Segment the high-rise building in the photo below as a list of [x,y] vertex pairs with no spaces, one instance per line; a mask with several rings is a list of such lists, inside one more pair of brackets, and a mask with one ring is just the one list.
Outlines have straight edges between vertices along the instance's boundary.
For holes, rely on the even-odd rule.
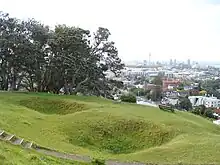
[[170,61],[170,65],[173,65],[173,62],[171,58]]
[[187,60],[187,65],[190,66],[191,66],[190,59]]
[[176,65],[176,59],[174,59],[174,65]]

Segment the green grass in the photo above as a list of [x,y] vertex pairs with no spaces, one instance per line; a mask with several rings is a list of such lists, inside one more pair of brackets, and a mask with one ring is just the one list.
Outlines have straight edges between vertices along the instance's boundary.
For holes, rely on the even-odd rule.
[[49,94],[29,94],[2,92],[0,95],[0,128],[17,135],[28,140],[32,140],[38,144],[61,151],[86,155],[93,157],[101,157],[105,159],[117,159],[123,161],[137,161],[141,162],[168,163],[215,163],[220,164],[220,145],[219,141],[220,137],[220,127],[215,125],[210,121],[201,117],[185,112],[177,112],[173,113],[162,111],[157,108],[125,103],[117,104],[112,101],[95,97],[73,96],[61,96]]
[[45,165],[87,165],[90,163],[75,162],[73,161],[60,159],[43,155],[30,150],[26,150],[21,148],[17,146],[14,146],[10,144],[0,141],[0,164],[3,165]]
[[66,101],[54,99],[48,99],[44,98],[34,97],[35,98],[31,98],[25,99],[20,101],[20,105],[27,107],[27,108],[35,110],[42,113],[49,114],[55,114],[64,115],[73,113],[78,111],[82,111],[86,109],[85,105],[76,103],[77,102],[72,102],[70,103]]

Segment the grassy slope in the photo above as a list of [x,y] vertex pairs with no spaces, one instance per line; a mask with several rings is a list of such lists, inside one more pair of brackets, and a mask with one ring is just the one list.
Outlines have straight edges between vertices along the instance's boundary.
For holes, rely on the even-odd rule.
[[74,165],[86,165],[86,163],[76,162],[60,159],[58,159],[40,154],[37,153],[33,151],[23,149],[17,146],[14,146],[10,144],[0,141],[0,164],[7,165],[30,165]]
[[[27,139],[32,140],[39,144],[62,151],[89,155],[94,156],[100,155],[106,158],[116,158],[125,161],[138,161],[147,162],[170,163],[182,162],[187,163],[220,163],[219,151],[220,145],[218,142],[220,138],[220,128],[207,120],[189,113],[182,112],[178,112],[174,114],[161,111],[155,108],[137,105],[127,104],[114,104],[110,101],[103,99],[92,97],[57,96],[44,94],[22,94],[0,93],[0,128]],[[109,115],[119,117],[126,119],[134,119],[152,123],[159,127],[155,129],[173,130],[177,135],[164,145],[149,148],[145,147],[132,153],[124,154],[111,154],[103,150],[98,151],[94,146],[94,145],[82,147],[76,145],[79,139],[74,138],[74,134],[78,135],[83,130],[84,132],[91,131],[89,126],[98,122],[106,120],[105,116]],[[66,115],[57,115],[55,114],[49,115],[32,110],[20,105],[19,106],[20,100],[26,100],[33,96],[35,96],[47,99],[59,99],[66,100],[70,102],[77,102],[86,105],[89,109]],[[109,120],[109,130],[113,124],[114,125],[115,120]]]

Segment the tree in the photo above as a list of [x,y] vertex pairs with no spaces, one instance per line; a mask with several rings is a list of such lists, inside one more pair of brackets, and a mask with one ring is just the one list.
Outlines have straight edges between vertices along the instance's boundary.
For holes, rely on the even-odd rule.
[[214,119],[218,119],[219,118],[213,115],[213,110],[209,108],[207,108],[203,105],[201,105],[197,107],[191,112],[197,115],[204,116],[202,117],[206,117]]
[[53,57],[55,63],[55,67],[53,67],[62,77],[63,81],[61,82],[61,86],[63,86],[66,94],[75,94],[80,91],[82,85],[83,85],[89,81],[91,76],[91,71],[92,73],[95,66],[96,68],[96,60],[91,57],[90,52],[90,48],[88,44],[89,42],[87,38],[89,37],[89,31],[84,30],[79,28],[72,27],[68,27],[64,25],[60,25],[55,28],[54,35],[50,44],[52,49]]
[[184,84],[182,83],[180,83],[177,88],[179,90],[184,90]]
[[120,97],[121,101],[126,102],[132,103],[136,103],[136,97],[134,95],[130,94],[128,95],[123,95]]
[[212,80],[204,81],[201,85],[204,90],[207,91],[208,96],[209,95],[213,95],[220,99],[220,92],[216,89],[220,89],[220,80],[218,79],[216,80]]
[[120,76],[121,70],[124,66],[121,60],[118,56],[118,51],[113,41],[109,41],[110,31],[105,28],[100,28],[92,36],[90,31],[76,27],[71,27],[64,25],[57,25],[53,31],[47,26],[38,22],[33,19],[26,21],[22,21],[15,18],[11,18],[8,14],[0,13],[0,87],[1,90],[18,90],[25,87],[28,91],[49,92],[58,93],[63,88],[65,94],[75,94],[79,92],[86,94],[101,96],[109,96],[118,89],[123,87],[123,83],[115,80],[108,79],[106,75],[107,71],[114,73],[116,77]]
[[162,86],[163,82],[161,77],[159,76],[155,77],[152,81],[152,84],[156,85],[155,86],[155,88],[151,90],[151,95],[150,96],[152,101],[160,101],[161,100],[162,92]]
[[130,92],[137,96],[146,96],[149,92],[150,94],[150,90],[146,90],[142,88],[138,88],[134,87],[135,88],[132,88],[131,87]]
[[189,111],[191,108],[192,110],[192,104],[188,98],[189,97],[183,97],[179,99],[179,103],[178,106],[181,110],[182,109]]
[[152,81],[152,84],[158,85],[162,86],[163,84],[162,78],[159,76],[155,77]]
[[150,97],[152,101],[160,101],[161,99],[161,89],[153,89],[150,94],[151,94]]
[[205,115],[206,111],[206,109],[205,105],[200,105],[199,107],[200,111],[200,115]]

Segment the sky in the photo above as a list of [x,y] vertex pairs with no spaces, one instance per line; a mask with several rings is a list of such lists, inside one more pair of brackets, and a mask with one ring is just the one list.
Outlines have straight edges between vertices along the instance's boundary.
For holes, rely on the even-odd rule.
[[12,16],[21,19],[34,18],[39,21],[52,27],[58,24],[66,24],[70,26],[76,26],[94,31],[99,27],[104,27],[109,29],[111,33],[111,38],[115,43],[121,57],[123,61],[140,60],[148,60],[149,53],[151,53],[151,60],[157,61],[173,59],[182,60],[186,61],[188,59],[200,61],[220,61],[220,0],[110,0],[58,0],[0,0],[0,11],[7,12]]

